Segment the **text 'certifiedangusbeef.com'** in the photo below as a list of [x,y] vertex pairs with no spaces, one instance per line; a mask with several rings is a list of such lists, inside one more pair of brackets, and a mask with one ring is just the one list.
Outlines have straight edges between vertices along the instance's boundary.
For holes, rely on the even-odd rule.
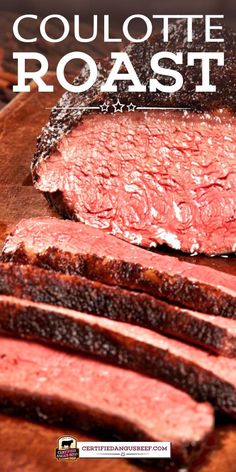
[[131,458],[171,458],[171,442],[140,442],[134,441],[136,442],[78,442],[77,446],[79,450],[79,458],[118,458],[122,457]]

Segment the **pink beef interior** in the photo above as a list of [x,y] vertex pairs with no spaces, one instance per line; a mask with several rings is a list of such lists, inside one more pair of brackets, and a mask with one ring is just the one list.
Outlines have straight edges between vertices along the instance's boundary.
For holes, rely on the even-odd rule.
[[50,398],[56,402],[61,401],[65,404],[80,405],[80,409],[97,409],[98,415],[114,415],[125,419],[158,440],[172,440],[180,443],[194,440],[198,441],[212,428],[213,420],[211,407],[207,404],[200,404],[191,399],[188,395],[162,382],[148,378],[136,373],[79,356],[59,351],[34,343],[1,337],[0,342],[0,391],[9,390],[16,393],[22,391],[33,397],[41,396]]
[[236,277],[231,275],[206,266],[193,264],[180,260],[176,257],[151,252],[127,243],[101,231],[84,224],[68,220],[63,220],[56,218],[38,218],[22,219],[15,228],[13,233],[7,238],[3,250],[5,255],[15,251],[23,244],[26,250],[35,254],[45,252],[49,247],[54,247],[63,252],[68,252],[73,254],[92,255],[94,254],[102,259],[107,258],[119,261],[124,261],[129,264],[134,264],[141,265],[145,270],[153,269],[161,273],[167,273],[171,276],[179,276],[201,283],[218,288],[236,298]]
[[[135,341],[146,344],[147,348],[151,346],[158,349],[167,351],[181,360],[187,363],[192,363],[198,370],[199,366],[203,371],[207,370],[224,382],[236,387],[236,359],[226,359],[222,356],[218,356],[209,353],[203,350],[177,340],[169,338],[145,328],[133,325],[123,322],[115,321],[102,317],[95,316],[60,307],[51,306],[44,303],[39,303],[1,295],[0,302],[11,303],[27,307],[37,307],[47,316],[49,310],[57,314],[65,319],[77,320],[79,322],[85,323],[89,326],[99,327],[103,329],[103,332],[116,333],[125,338],[129,338]],[[235,328],[236,322],[233,320],[226,320],[226,326],[228,321],[231,326],[232,333],[235,332]],[[205,315],[206,320],[209,316]]]
[[191,252],[219,253],[236,251],[236,135],[235,130],[236,118],[226,111],[221,110],[214,114],[173,111],[130,112],[102,115],[89,115],[67,136],[62,139],[56,152],[46,161],[42,161],[38,169],[39,179],[36,187],[45,192],[53,192],[60,190],[63,194],[63,202],[78,219],[92,226],[100,228],[129,241],[146,247],[161,243],[166,243],[173,248]]
[[[205,371],[207,370],[224,382],[236,387],[236,360],[218,356],[209,353],[203,350],[177,340],[169,338],[145,328],[129,324],[124,322],[114,321],[103,317],[99,317],[84,313],[72,310],[54,306],[43,303],[37,303],[32,301],[19,299],[15,297],[0,295],[0,302],[11,305],[15,303],[16,305],[28,307],[35,307],[41,310],[42,316],[44,312],[46,319],[50,310],[66,320],[69,319],[84,323],[94,328],[101,327],[104,333],[116,333],[125,338],[129,338],[135,341],[143,343],[147,346],[151,346],[158,349],[167,351],[178,358],[183,362],[192,363],[198,369],[199,367]],[[235,328],[236,324],[235,320],[225,320],[225,325],[229,324],[229,330],[232,334],[235,333]],[[202,315],[206,320],[210,315]],[[216,318],[210,316],[210,320]]]

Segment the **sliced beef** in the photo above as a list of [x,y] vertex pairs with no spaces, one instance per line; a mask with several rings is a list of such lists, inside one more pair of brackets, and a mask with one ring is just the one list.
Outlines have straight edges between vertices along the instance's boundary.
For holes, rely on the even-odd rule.
[[[236,35],[224,29],[224,42],[206,44],[203,23],[199,21],[195,25],[195,36],[190,44],[185,41],[187,22],[183,21],[171,29],[168,43],[163,44],[157,35],[144,43],[129,45],[127,51],[142,83],[146,85],[153,74],[150,68],[150,58],[160,50],[182,51],[184,46],[184,54],[190,51],[222,51],[225,55],[225,67],[219,67],[215,61],[211,61],[211,79],[216,87],[216,93],[195,93],[195,86],[202,82],[202,61],[196,61],[195,67],[177,66],[184,78],[184,84],[180,92],[171,94],[154,92],[134,93],[127,92],[127,80],[119,84],[117,94],[103,94],[100,89],[113,65],[108,59],[98,65],[98,80],[90,91],[83,94],[66,93],[52,111],[49,122],[43,130],[38,145],[32,168],[34,182],[37,189],[41,190],[62,216],[78,220],[141,246],[150,247],[165,243],[172,248],[193,253],[220,254],[236,251],[236,106],[235,83]],[[104,101],[108,107],[108,113],[88,112],[81,108],[88,106],[101,106]],[[135,107],[187,107],[189,110],[156,110],[142,111]],[[123,106],[122,113],[114,113],[114,106],[118,99]],[[160,78],[162,82],[171,83],[168,76]],[[134,105],[135,112],[131,112],[129,105]],[[81,79],[75,78],[75,85]]]
[[89,315],[66,309],[15,298],[0,296],[0,331],[7,334],[54,344],[62,347],[97,356],[110,362],[148,375],[165,381],[185,391],[197,400],[211,402],[215,408],[236,418],[236,360],[208,354],[204,351],[137,326]]
[[44,421],[56,422],[65,421],[70,422],[76,427],[100,432],[105,431],[112,435],[122,439],[156,441],[172,441],[172,459],[178,464],[188,461],[191,452],[202,447],[213,429],[214,419],[210,405],[197,403],[186,394],[164,383],[148,378],[136,373],[79,356],[56,350],[34,343],[1,337],[0,342],[0,404],[2,408],[12,409],[17,412],[33,415]]
[[210,351],[230,357],[236,357],[236,321],[218,316],[213,316],[179,308],[146,294],[126,290],[119,287],[114,287],[92,281],[80,276],[57,273],[31,266],[0,263],[0,295],[11,295],[38,302],[47,303],[96,315],[104,316],[113,320],[122,321],[148,328],[201,346]]
[[102,231],[80,223],[52,218],[33,218],[35,219],[22,220],[16,227],[13,233],[8,237],[3,250],[2,260],[33,264],[45,268],[49,268],[61,272],[80,275],[112,285],[118,285],[147,292],[156,297],[202,312],[236,319],[236,277],[205,266],[191,264],[180,260],[176,257],[152,253],[109,235]]

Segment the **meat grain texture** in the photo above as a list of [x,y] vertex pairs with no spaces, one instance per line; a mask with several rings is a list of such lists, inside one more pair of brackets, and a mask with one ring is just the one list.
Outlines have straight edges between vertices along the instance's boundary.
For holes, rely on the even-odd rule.
[[236,319],[236,277],[205,266],[197,265],[182,261],[175,257],[150,252],[105,233],[101,230],[77,222],[55,218],[34,218],[21,221],[7,239],[4,245],[2,253],[2,260],[34,265],[60,272],[79,275],[111,285],[117,285],[146,292],[157,298],[161,298],[173,303],[201,312]]
[[[225,355],[227,357],[236,358],[236,321],[218,316],[211,316],[194,311],[184,309],[153,297],[147,294],[128,290],[115,286],[111,286],[76,275],[64,274],[43,269],[29,265],[20,265],[13,263],[0,263],[0,320],[4,320],[7,312],[10,321],[10,313],[16,311],[16,323],[18,319],[17,312],[21,320],[19,311],[20,305],[12,297],[16,296],[22,299],[40,303],[45,303],[104,317],[114,320],[129,323],[153,330],[202,347],[211,352]],[[26,305],[25,311],[26,325],[30,322]],[[18,331],[13,322],[10,329]],[[30,303],[28,309],[30,313],[31,308]],[[9,328],[6,316],[6,324]],[[57,313],[55,309],[55,318]]]
[[212,432],[214,424],[214,418],[210,404],[197,403],[186,394],[166,384],[139,374],[77,355],[56,350],[36,343],[1,337],[0,342],[0,402],[1,408],[37,418],[42,421],[72,423],[74,427],[95,431],[106,432],[108,436],[126,440],[149,441],[172,441],[172,460],[177,466],[187,462],[193,453],[204,447],[205,443]]
[[[145,43],[128,45],[127,51],[142,83],[146,84],[153,74],[150,69],[150,59],[158,51],[168,49],[174,52],[184,49],[185,55],[189,51],[223,51],[225,55],[225,67],[219,67],[215,61],[211,61],[211,79],[216,87],[216,93],[195,93],[195,85],[201,83],[201,61],[196,61],[195,67],[177,66],[184,78],[184,84],[181,90],[175,94],[155,93],[128,93],[126,82],[119,83],[117,94],[100,93],[100,88],[112,66],[110,59],[99,62],[97,82],[89,92],[80,94],[66,93],[52,111],[50,119],[40,136],[32,167],[33,178],[36,188],[44,192],[50,203],[65,217],[75,219],[141,246],[150,247],[165,243],[173,248],[191,253],[222,254],[236,251],[236,98],[235,89],[236,35],[224,28],[224,43],[206,43],[202,22],[196,22],[193,43],[184,42],[186,31],[185,22],[179,22],[170,32],[168,45],[162,43],[159,37],[155,36]],[[187,111],[169,110],[137,111],[136,106],[153,107],[187,107]],[[108,113],[82,111],[77,107],[98,106],[105,102],[108,106]],[[121,113],[114,113],[114,106],[118,98],[124,106]],[[162,77],[161,82],[170,84],[170,77]],[[128,107],[132,102],[136,111],[130,112]],[[80,77],[75,79],[75,84],[81,81]]]
[[66,309],[19,299],[12,297],[0,296],[0,332],[13,336],[39,341],[91,355],[114,364],[119,365],[164,381],[186,392],[199,401],[209,401],[218,410],[236,418],[236,360],[208,354],[204,351],[137,326],[77,312]]

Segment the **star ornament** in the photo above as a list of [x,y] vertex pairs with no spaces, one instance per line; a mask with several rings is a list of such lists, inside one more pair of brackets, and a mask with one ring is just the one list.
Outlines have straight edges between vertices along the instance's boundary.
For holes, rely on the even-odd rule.
[[136,108],[136,104],[135,106],[132,102],[127,106],[128,112],[134,112]]
[[117,112],[123,112],[123,107],[124,109],[125,104],[120,103],[120,102],[119,98],[116,103],[112,105],[114,109],[115,114]]
[[105,101],[101,106],[100,104],[100,108],[101,112],[106,113],[108,112],[109,106]]

